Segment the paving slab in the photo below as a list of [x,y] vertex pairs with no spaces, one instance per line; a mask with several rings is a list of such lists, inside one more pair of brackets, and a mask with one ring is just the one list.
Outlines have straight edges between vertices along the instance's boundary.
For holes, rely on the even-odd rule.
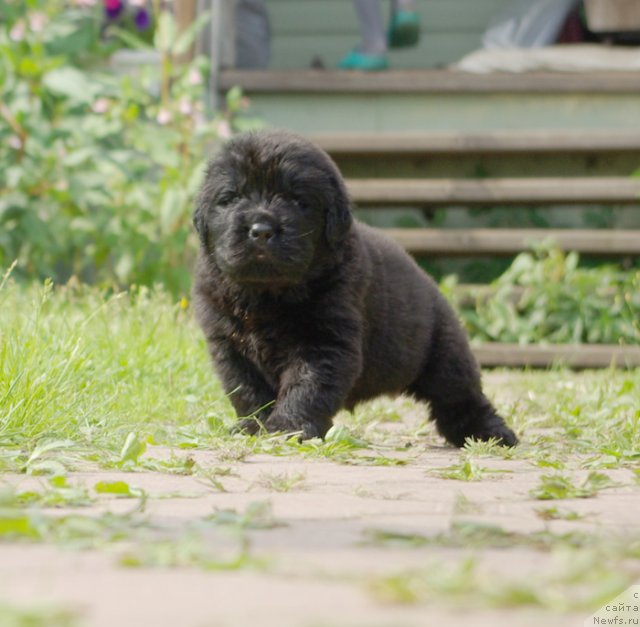
[[[189,456],[201,468],[225,468],[217,477],[224,491],[201,477],[150,472],[86,471],[69,473],[68,482],[92,490],[98,481],[122,481],[145,492],[145,501],[100,494],[88,508],[47,509],[47,515],[61,517],[72,515],[99,518],[107,512],[144,523],[142,534],[85,548],[66,542],[46,543],[0,542],[0,601],[19,607],[63,607],[78,613],[78,625],[89,627],[222,627],[254,625],[262,627],[421,627],[428,625],[521,626],[580,626],[591,611],[535,608],[530,604],[495,607],[478,601],[473,589],[425,595],[405,603],[387,597],[380,582],[418,572],[446,583],[447,572],[472,558],[482,579],[525,581],[556,573],[562,550],[547,550],[521,539],[538,534],[606,534],[612,538],[637,538],[640,533],[639,484],[633,483],[629,470],[611,469],[606,474],[620,486],[604,490],[592,498],[568,499],[551,503],[534,499],[530,493],[546,470],[526,460],[486,458],[481,463],[490,471],[480,481],[459,481],[440,477],[437,470],[459,463],[461,454],[436,439],[406,453],[407,464],[395,466],[347,465],[327,460],[251,454],[241,461],[226,461],[215,451],[171,451],[155,446],[149,453],[159,458],[175,455]],[[228,566],[205,567],[192,557],[181,565],[123,566],[129,554],[161,542],[184,548],[193,537],[203,551],[216,555]],[[464,523],[515,535],[521,540],[502,546],[455,539],[452,529]],[[19,490],[42,489],[44,478],[5,474],[0,481]],[[581,516],[575,520],[547,520],[538,510],[555,505]],[[288,492],[273,489],[273,477],[293,478]],[[242,553],[251,557],[233,569],[228,563]],[[235,523],[222,524],[225,515],[236,516]],[[588,470],[575,470],[577,479],[586,477]],[[248,515],[262,506],[264,517]],[[493,383],[500,389],[505,381],[498,379]]]

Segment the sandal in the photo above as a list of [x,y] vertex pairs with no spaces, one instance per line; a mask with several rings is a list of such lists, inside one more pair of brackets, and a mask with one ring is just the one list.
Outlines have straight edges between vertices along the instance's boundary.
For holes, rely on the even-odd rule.
[[390,48],[398,48],[415,46],[418,42],[420,37],[420,25],[418,12],[413,11],[399,11],[392,14],[389,27],[388,36],[388,43]]
[[374,71],[378,71],[387,69],[389,65],[386,55],[382,54],[372,54],[360,52],[356,48],[347,54],[338,64],[338,69],[349,70]]

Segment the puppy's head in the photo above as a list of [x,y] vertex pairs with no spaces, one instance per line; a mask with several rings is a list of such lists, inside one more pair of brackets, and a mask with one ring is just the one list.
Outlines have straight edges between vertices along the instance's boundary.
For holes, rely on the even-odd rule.
[[352,220],[348,196],[338,169],[325,152],[304,138],[283,131],[260,131],[237,136],[226,144],[219,155],[209,164],[197,203],[194,222],[207,258],[234,282],[270,286],[296,285],[311,276],[320,258],[324,259],[336,251],[350,229]]

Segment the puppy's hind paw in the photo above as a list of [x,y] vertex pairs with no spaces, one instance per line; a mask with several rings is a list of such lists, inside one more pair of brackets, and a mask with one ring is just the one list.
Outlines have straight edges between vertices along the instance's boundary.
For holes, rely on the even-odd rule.
[[501,417],[496,414],[493,414],[483,420],[480,424],[476,425],[472,433],[468,434],[467,437],[483,441],[487,441],[493,439],[497,441],[500,446],[513,447],[518,444],[518,439],[514,432],[509,428]]
[[[448,442],[459,448],[463,447],[467,438],[482,441],[496,440],[500,446],[513,447],[518,444],[518,439],[514,432],[508,427],[504,421],[494,410],[492,409],[471,413],[467,419],[462,421],[456,421],[438,422],[438,429]],[[467,417],[471,412],[466,411]]]

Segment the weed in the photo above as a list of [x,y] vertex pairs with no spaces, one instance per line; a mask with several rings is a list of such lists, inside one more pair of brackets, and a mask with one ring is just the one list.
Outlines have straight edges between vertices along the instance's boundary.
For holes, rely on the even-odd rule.
[[285,472],[283,473],[262,473],[254,485],[273,491],[280,492],[288,492],[292,490],[304,488],[306,477],[306,473],[298,473],[290,474]]
[[40,491],[34,490],[18,491],[10,485],[0,487],[0,507],[30,507],[35,506],[65,508],[90,506],[94,501],[85,487],[70,485],[65,476],[55,476],[50,478],[43,484],[44,489]]
[[458,480],[463,481],[478,481],[486,477],[487,475],[512,472],[509,470],[499,470],[486,468],[478,465],[473,459],[466,455],[464,455],[459,463],[446,467],[434,468],[427,471],[441,478]]
[[594,610],[627,588],[633,580],[634,574],[620,567],[618,563],[599,552],[579,553],[573,550],[561,552],[558,568],[552,572],[532,573],[519,577],[491,572],[479,568],[477,560],[467,557],[452,563],[432,563],[423,569],[403,572],[370,579],[367,586],[370,593],[379,601],[390,603],[412,604],[431,602],[450,604],[458,608],[462,605],[473,607],[533,607],[560,612]]
[[271,529],[276,527],[283,526],[283,523],[275,519],[272,512],[272,507],[270,501],[257,501],[249,504],[243,514],[231,509],[222,509],[207,517],[203,520],[206,522],[238,529]]
[[530,491],[530,495],[534,498],[541,500],[568,499],[573,498],[587,498],[595,496],[602,489],[616,487],[618,484],[614,482],[605,474],[591,471],[582,483],[576,485],[571,477],[558,473],[550,475],[541,475],[539,486]]
[[78,616],[76,612],[70,610],[58,608],[34,607],[25,608],[10,604],[0,601],[0,624],[4,627],[73,627],[79,623]]
[[535,512],[538,517],[544,520],[562,520],[573,521],[583,519],[588,515],[569,510],[561,510],[556,507],[549,507],[547,508],[541,508],[535,509]]
[[180,537],[164,540],[157,540],[140,544],[121,553],[118,561],[119,565],[130,568],[179,568],[190,567],[208,571],[232,571],[250,568],[255,569],[264,569],[267,563],[252,556],[247,536],[241,536],[237,546],[230,556],[221,551],[215,551],[198,534],[188,533]]

